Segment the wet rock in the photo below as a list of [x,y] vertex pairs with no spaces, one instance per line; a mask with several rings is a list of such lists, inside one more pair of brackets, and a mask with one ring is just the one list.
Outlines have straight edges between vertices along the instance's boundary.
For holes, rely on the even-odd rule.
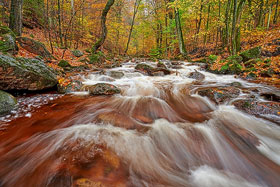
[[164,62],[158,62],[157,65],[157,67],[167,69],[167,67]]
[[163,71],[156,71],[158,72],[153,72],[152,75],[155,76],[164,76],[165,75]]
[[230,86],[237,87],[242,87],[242,84],[239,82],[233,82],[229,84]]
[[45,63],[36,59],[18,58],[14,58],[2,55],[0,55],[0,89],[5,90],[9,90],[13,89],[18,90],[40,90],[49,88],[54,87],[57,83],[56,75],[53,69],[44,64]]
[[72,54],[76,57],[80,57],[84,55],[85,54],[81,51],[79,50],[75,50],[71,52],[73,53]]
[[117,79],[119,79],[123,77],[124,75],[124,73],[120,71],[111,71],[108,73],[110,77]]
[[[276,122],[280,122],[280,113],[279,115],[280,107],[280,103],[278,102],[264,102],[258,101],[254,99],[246,99],[242,100],[238,100],[233,102],[232,104],[238,109],[255,116],[262,117],[269,120]],[[275,117],[277,118],[273,118],[273,114]],[[277,119],[278,116],[278,121]]]
[[240,52],[240,56],[243,58],[243,62],[245,62],[252,59],[259,58],[261,54],[261,47],[259,46],[260,47],[256,47],[245,51],[241,53]]
[[162,72],[165,74],[163,75],[167,75],[171,74],[171,71],[165,68],[157,68],[153,69],[153,72]]
[[18,50],[18,47],[16,43],[16,36],[9,28],[4,26],[0,26],[0,52],[14,54],[16,54]]
[[233,87],[220,87],[216,88],[204,88],[197,91],[199,92],[197,92],[199,95],[208,97],[209,99],[217,104],[221,104],[229,101],[234,98],[236,98],[239,96],[240,92],[241,91],[237,88]]
[[149,65],[144,63],[139,63],[141,64],[137,64],[135,68],[137,70],[149,75],[153,75],[152,74],[154,70],[154,68],[153,67]]
[[268,68],[270,69],[261,72],[260,75],[262,77],[272,77],[275,73],[273,69],[272,68]]
[[21,47],[30,52],[31,53],[42,56],[45,59],[49,60],[53,59],[53,56],[51,54],[47,49],[44,44],[38,41],[36,41],[32,39],[25,37],[18,37],[17,40]]
[[14,107],[15,109],[15,107],[17,103],[16,99],[10,94],[0,90],[0,116],[3,115],[8,114]]
[[71,82],[70,83],[65,85],[66,84],[58,84],[58,92],[63,94],[72,93],[70,92],[80,91],[82,87],[82,82],[77,80],[75,80]]
[[259,95],[265,98],[265,99],[271,101],[280,102],[280,93],[276,93],[264,92],[266,93],[262,93]]
[[120,89],[113,85],[105,83],[99,83],[91,86],[87,86],[87,90],[89,91],[91,95],[112,95],[120,93],[121,91]]
[[193,72],[191,72],[188,77],[189,78],[195,79],[201,81],[205,79],[205,75],[204,75],[201,73],[197,71]]

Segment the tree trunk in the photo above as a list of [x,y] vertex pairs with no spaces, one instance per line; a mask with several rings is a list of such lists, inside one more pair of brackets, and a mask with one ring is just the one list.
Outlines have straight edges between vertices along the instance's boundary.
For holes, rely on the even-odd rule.
[[15,34],[20,36],[22,33],[22,8],[23,0],[11,0],[10,18],[9,27]]
[[180,54],[184,57],[187,57],[188,59],[188,55],[185,47],[183,36],[181,24],[180,18],[179,11],[176,7],[174,11],[175,13],[175,19],[177,34],[179,45]]
[[273,21],[273,24],[276,24],[277,22],[278,12],[279,0],[277,0],[275,10]]
[[226,9],[225,14],[225,27],[223,35],[223,48],[226,47],[228,47],[229,41],[228,43],[229,39],[229,14],[231,2],[231,0],[228,0]]
[[207,42],[207,38],[209,27],[210,13],[210,9],[211,7],[209,3],[208,7],[207,18],[206,25],[206,29],[205,27],[206,33],[204,35],[204,44],[205,46]]
[[200,30],[202,18],[203,4],[203,0],[201,0],[200,12],[199,13],[199,18],[196,31],[195,41],[197,42],[199,31],[200,33]]
[[106,19],[108,13],[112,5],[114,4],[115,0],[108,0],[105,6],[105,7],[102,12],[101,19],[101,26],[102,30],[100,38],[94,45],[92,49],[92,53],[94,54],[103,44],[104,43],[107,36]]
[[233,15],[232,24],[231,39],[231,54],[234,55],[235,55],[237,51],[236,48],[236,28],[237,12],[237,0],[234,0],[233,3]]
[[133,29],[136,16],[136,15],[138,11],[138,10],[141,0],[135,0],[134,9],[132,21],[129,33],[129,35],[125,51],[125,55],[127,53],[129,46],[129,44],[130,42]]
[[60,43],[60,47],[64,46],[63,45],[62,29],[61,18],[61,9],[60,0],[57,1],[58,5],[58,19],[59,29],[58,27],[59,31],[59,35]]

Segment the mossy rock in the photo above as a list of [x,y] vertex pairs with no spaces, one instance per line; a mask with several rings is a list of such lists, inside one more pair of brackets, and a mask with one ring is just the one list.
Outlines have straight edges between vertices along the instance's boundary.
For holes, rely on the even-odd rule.
[[2,40],[0,40],[0,52],[14,54],[16,54],[18,50],[18,47],[16,43],[16,36],[9,28],[4,26],[0,26],[0,38],[1,36]]
[[41,90],[49,88],[54,87],[57,83],[56,75],[53,69],[52,69],[46,65],[41,61],[36,59],[20,58],[14,58],[3,55],[0,55],[0,89],[5,90],[13,90],[11,89],[20,90]]
[[234,62],[241,63],[243,61],[243,57],[236,55],[232,55],[234,56],[230,56],[226,59],[230,62]]
[[10,94],[0,90],[0,116],[7,114],[12,110],[14,109],[17,103],[16,99]]
[[153,67],[149,65],[144,63],[139,63],[141,64],[137,64],[135,68],[137,70],[141,71],[150,75],[151,75],[154,70],[154,68]]
[[240,53],[239,55],[243,58],[243,62],[246,62],[252,59],[259,58],[261,55],[261,47],[259,46],[260,47],[256,47],[245,51]]
[[45,59],[50,60],[55,58],[51,55],[51,54],[47,49],[44,44],[38,41],[36,41],[32,39],[25,37],[18,37],[17,40],[21,47],[30,52],[31,53],[41,56]]
[[106,58],[104,54],[100,51],[96,53],[89,56],[90,62],[88,63],[93,64],[99,64],[104,62]]
[[71,52],[73,53],[72,54],[76,57],[80,57],[84,55],[85,54],[81,51],[79,50],[75,50]]
[[58,64],[58,66],[63,68],[70,67],[71,67],[71,66],[68,61],[64,60],[61,60]]
[[120,89],[113,85],[105,83],[99,83],[91,86],[87,86],[87,90],[89,91],[91,95],[112,95],[120,93],[121,91]]
[[109,76],[113,78],[118,79],[122,78],[124,75],[124,73],[120,71],[110,71],[109,74]]
[[80,91],[82,87],[82,82],[77,80],[75,80],[70,83],[66,85],[60,84],[58,84],[58,92],[62,94],[64,94],[71,93],[76,91]]

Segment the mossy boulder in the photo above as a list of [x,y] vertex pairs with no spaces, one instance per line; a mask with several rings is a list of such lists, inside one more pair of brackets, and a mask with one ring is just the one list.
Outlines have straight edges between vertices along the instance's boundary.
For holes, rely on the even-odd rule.
[[0,116],[7,114],[13,109],[14,109],[17,103],[16,99],[10,94],[0,90]]
[[144,63],[139,63],[141,64],[137,64],[135,68],[137,70],[149,75],[153,75],[152,74],[154,70],[154,68],[153,67],[149,65]]
[[244,62],[248,61],[252,59],[259,58],[261,55],[261,47],[259,46],[260,47],[256,47],[245,51],[240,53],[240,55],[243,59],[243,63]]
[[234,98],[236,98],[239,96],[240,92],[241,91],[237,88],[233,87],[218,87],[216,88],[202,88],[198,90],[198,94],[202,96],[208,97],[210,100],[217,104],[221,104],[229,101]]
[[119,88],[111,84],[103,83],[99,83],[91,86],[86,86],[87,90],[89,91],[91,95],[112,95],[120,93],[122,91]]
[[71,66],[68,61],[64,60],[61,60],[58,64],[58,66],[63,68],[70,67],[71,67]]
[[45,59],[50,60],[54,58],[51,54],[47,49],[44,44],[38,41],[36,41],[32,39],[25,37],[18,37],[17,40],[21,47],[30,52],[31,53],[41,56]]
[[8,27],[0,26],[0,51],[4,53],[16,54],[18,50],[18,47],[16,43],[16,36]]
[[78,50],[73,50],[72,53],[75,57],[80,57],[84,55],[84,53],[82,51]]
[[70,92],[80,91],[82,87],[82,82],[78,80],[74,80],[68,84],[64,85],[66,84],[58,84],[58,92],[63,94],[72,93]]
[[3,90],[41,90],[49,88],[54,87],[57,83],[56,75],[53,69],[52,69],[46,65],[41,61],[36,59],[20,58],[14,58],[3,55],[0,55],[0,89]]

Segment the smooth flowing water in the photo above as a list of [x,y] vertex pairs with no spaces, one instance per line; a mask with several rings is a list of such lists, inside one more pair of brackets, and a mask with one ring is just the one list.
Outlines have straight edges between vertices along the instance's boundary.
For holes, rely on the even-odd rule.
[[[207,98],[197,95],[197,90],[207,87],[227,86],[233,82],[238,82],[242,84],[239,96],[235,99],[245,98],[250,94],[248,90],[258,87],[275,91],[279,90],[247,82],[228,75],[222,76],[200,71],[200,67],[187,63],[182,62],[181,69],[174,69],[172,75],[150,77],[135,71],[135,64],[130,62],[121,67],[107,71],[121,71],[125,75],[119,79],[113,79],[106,74],[97,72],[81,76],[84,85],[90,86],[99,83],[110,83],[122,89],[121,94],[110,96],[89,96],[87,92],[77,92],[64,96],[51,94],[24,98],[19,98],[20,104],[19,108],[10,115],[0,118],[0,186],[25,186],[29,187],[44,186],[161,186],[220,187],[233,187],[280,186],[280,137],[279,116],[268,115],[266,119],[259,118],[243,113],[231,105],[232,100],[220,105],[215,104]],[[187,76],[195,70],[205,75],[205,79],[200,82]]]

